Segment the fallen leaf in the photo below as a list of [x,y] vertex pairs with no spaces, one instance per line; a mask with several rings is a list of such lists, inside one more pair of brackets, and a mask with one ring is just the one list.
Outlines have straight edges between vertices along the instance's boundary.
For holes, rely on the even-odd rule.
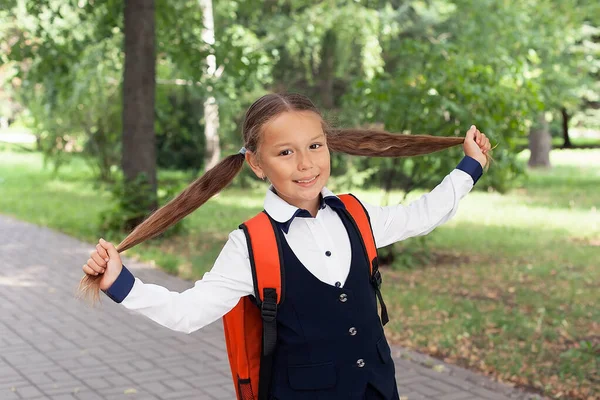
[[444,372],[446,368],[445,367],[445,366],[441,364],[436,364],[438,365],[435,365],[432,369],[436,371],[437,372]]

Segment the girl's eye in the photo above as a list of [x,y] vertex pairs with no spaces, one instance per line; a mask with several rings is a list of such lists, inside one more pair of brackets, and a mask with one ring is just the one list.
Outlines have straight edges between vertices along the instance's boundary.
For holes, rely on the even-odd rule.
[[[280,156],[286,156],[291,154],[291,150],[287,149],[289,150],[284,150],[279,153]],[[323,146],[319,143],[314,143],[309,146],[312,149],[317,149]]]

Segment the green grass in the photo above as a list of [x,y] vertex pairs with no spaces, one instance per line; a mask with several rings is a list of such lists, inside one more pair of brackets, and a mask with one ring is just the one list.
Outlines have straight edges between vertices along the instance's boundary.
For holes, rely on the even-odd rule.
[[90,178],[90,171],[81,159],[75,158],[71,164],[59,171],[58,175],[42,169],[42,157],[38,153],[18,151],[16,145],[0,144],[0,212],[13,215],[21,219],[41,225],[48,226],[77,237],[90,240],[98,235],[97,211],[105,208],[111,197],[106,190],[99,190]]
[[[429,235],[430,245],[442,263],[415,270],[388,271],[385,293],[391,304],[392,321],[388,330],[397,342],[522,385],[533,386],[549,394],[562,392],[574,398],[586,399],[592,391],[599,393],[597,376],[600,351],[600,267],[600,162],[600,149],[552,152],[553,170],[530,172],[526,185],[503,196],[493,193],[473,192],[464,199],[455,218]],[[401,250],[414,243],[412,239],[397,245]],[[519,158],[525,162],[529,154],[523,152]]]
[[[392,318],[386,329],[392,341],[517,384],[532,387],[555,397],[585,399],[598,394],[600,383],[597,378],[600,348],[600,209],[600,150],[562,150],[551,153],[553,169],[546,171],[532,171],[523,186],[503,195],[479,191],[471,192],[461,203],[457,216],[427,236],[434,260],[421,268],[386,268],[384,275],[384,294]],[[42,169],[41,155],[0,143],[0,212],[28,221],[48,226],[93,243],[101,236],[118,243],[123,237],[109,237],[99,230],[98,213],[111,206],[108,190],[93,183],[89,169],[78,156],[55,175]],[[228,235],[238,224],[262,209],[263,190],[247,191],[229,188],[185,219],[186,230],[183,235],[144,243],[127,252],[189,279],[199,279],[212,265]],[[357,192],[360,198],[379,205],[381,192]],[[395,245],[402,253],[417,245],[416,238]],[[159,179],[172,179],[173,173],[161,171]],[[518,157],[525,163],[529,154],[525,151]],[[397,202],[402,193],[394,193],[390,199]],[[408,201],[421,194],[412,193]]]

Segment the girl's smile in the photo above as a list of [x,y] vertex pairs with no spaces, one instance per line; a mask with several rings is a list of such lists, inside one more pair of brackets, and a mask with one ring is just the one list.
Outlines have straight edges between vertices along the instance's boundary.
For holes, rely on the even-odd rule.
[[317,179],[319,175],[315,176],[311,177],[313,178],[309,178],[298,180],[293,181],[297,183],[301,186],[306,187],[312,186],[311,185],[316,182],[316,177]]

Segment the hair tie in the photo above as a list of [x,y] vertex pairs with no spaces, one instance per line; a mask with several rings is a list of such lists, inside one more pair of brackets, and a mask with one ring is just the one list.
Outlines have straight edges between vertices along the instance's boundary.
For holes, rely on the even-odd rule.
[[245,147],[242,147],[239,151],[240,154],[245,155],[245,154],[247,150]]

